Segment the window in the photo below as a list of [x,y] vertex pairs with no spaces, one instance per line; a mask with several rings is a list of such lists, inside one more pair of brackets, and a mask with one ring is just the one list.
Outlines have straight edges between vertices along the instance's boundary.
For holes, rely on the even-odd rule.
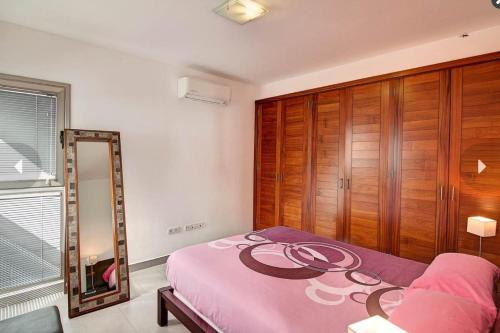
[[55,156],[57,124],[56,125],[57,100],[56,96],[33,94],[29,93],[0,90],[0,116],[2,120],[0,124],[0,181],[19,181],[50,180],[55,178],[56,170],[56,160]]
[[31,287],[62,279],[63,273],[63,180],[63,152],[59,139],[59,134],[69,123],[69,85],[58,83],[0,74],[0,296]]

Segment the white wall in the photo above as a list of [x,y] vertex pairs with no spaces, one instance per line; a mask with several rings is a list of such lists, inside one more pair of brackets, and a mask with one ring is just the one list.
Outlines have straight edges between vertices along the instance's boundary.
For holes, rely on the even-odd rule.
[[470,37],[464,38],[454,37],[388,53],[350,63],[296,76],[282,80],[268,83],[261,86],[258,93],[258,98],[265,98],[343,82],[408,69],[473,56],[493,52],[500,51],[500,26],[490,28],[470,33]]
[[[77,128],[121,131],[129,262],[133,263],[165,255],[185,245],[251,230],[252,226],[253,166],[253,136],[255,88],[249,85],[225,80],[187,69],[174,67],[54,35],[0,22],[0,72],[70,83],[72,87],[71,95],[71,127]],[[223,107],[178,100],[176,96],[177,78],[184,75],[206,78],[230,85],[234,91],[231,106]],[[206,222],[208,228],[198,231],[168,236],[167,229],[172,226],[193,223],[198,221]]]

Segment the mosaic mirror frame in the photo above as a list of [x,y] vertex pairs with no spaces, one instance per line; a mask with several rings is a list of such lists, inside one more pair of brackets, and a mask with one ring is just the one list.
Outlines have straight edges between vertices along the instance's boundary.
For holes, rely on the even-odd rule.
[[[65,278],[68,295],[68,314],[71,318],[116,304],[128,301],[130,297],[130,292],[126,236],[124,199],[120,132],[91,130],[65,129],[64,134],[64,160],[66,208],[65,246],[66,250],[65,261]],[[111,188],[112,192],[111,196],[113,216],[112,220],[113,226],[116,270],[117,274],[117,289],[94,297],[82,299],[82,294],[80,282],[80,249],[78,209],[77,145],[77,141],[98,142],[108,143],[110,150],[110,162],[112,182]]]

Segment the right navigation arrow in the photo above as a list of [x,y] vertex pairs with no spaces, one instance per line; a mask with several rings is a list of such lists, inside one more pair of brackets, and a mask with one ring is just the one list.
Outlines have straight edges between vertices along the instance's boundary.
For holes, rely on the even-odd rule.
[[478,174],[480,174],[485,170],[486,166],[481,160],[478,160]]

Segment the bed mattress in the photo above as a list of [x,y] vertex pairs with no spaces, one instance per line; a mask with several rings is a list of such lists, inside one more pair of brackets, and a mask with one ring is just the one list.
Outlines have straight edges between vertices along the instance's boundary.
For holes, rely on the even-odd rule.
[[386,317],[401,303],[404,289],[427,268],[424,264],[283,227],[276,227],[257,232],[235,236],[188,247],[175,252],[168,259],[166,271],[167,277],[176,293],[183,296],[181,300],[219,331],[228,332],[346,332],[349,324],[377,314]]

